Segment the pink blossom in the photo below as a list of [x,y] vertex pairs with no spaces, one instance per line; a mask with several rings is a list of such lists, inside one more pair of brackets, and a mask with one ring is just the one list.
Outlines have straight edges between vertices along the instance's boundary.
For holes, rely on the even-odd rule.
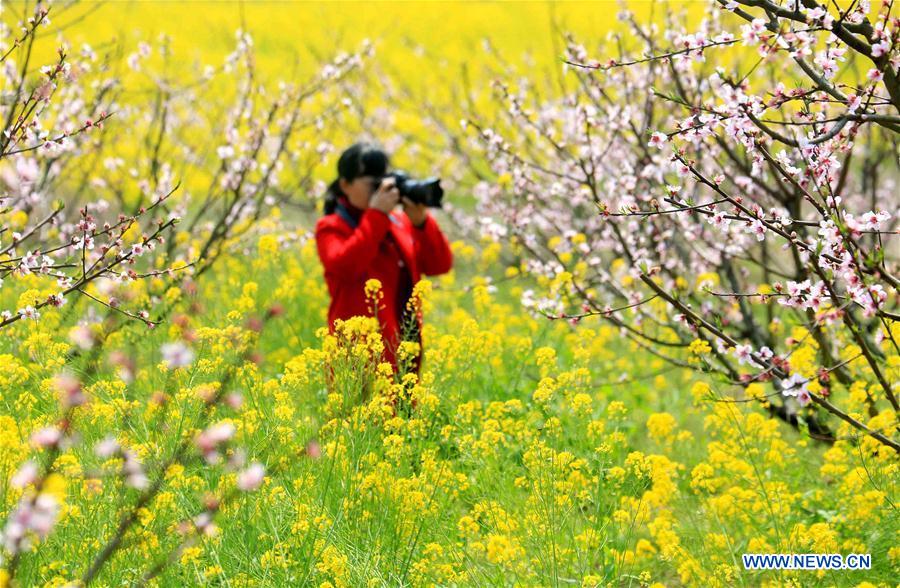
[[118,453],[120,449],[120,446],[117,440],[111,436],[107,436],[95,445],[94,451],[97,456],[106,459]]
[[847,105],[848,107],[848,112],[853,113],[862,105],[862,99],[858,94],[853,94],[848,97]]
[[50,304],[55,307],[60,307],[66,304],[67,301],[63,293],[62,292],[49,295],[47,301]]
[[668,140],[667,134],[659,132],[654,132],[651,136],[648,146],[653,147],[662,148]]
[[196,445],[208,463],[214,464],[219,462],[221,458],[217,450],[220,445],[232,438],[236,430],[232,423],[224,421],[213,425],[198,435],[195,440]]
[[885,211],[875,212],[871,211],[863,214],[860,219],[862,225],[870,229],[878,229],[882,223],[886,222],[891,218],[891,214]]
[[135,453],[131,450],[126,449],[122,451],[123,463],[122,472],[125,477],[126,485],[133,488],[140,489],[146,489],[149,485],[149,479],[144,472],[142,464]]
[[62,439],[62,432],[57,427],[51,426],[40,429],[31,436],[31,441],[37,448],[50,448],[58,445]]
[[736,345],[734,349],[734,354],[738,361],[741,366],[749,362],[753,350],[751,345]]
[[253,491],[260,487],[264,479],[265,473],[265,468],[260,462],[254,462],[245,470],[239,473],[237,477],[237,488],[243,491]]
[[837,61],[829,57],[827,52],[822,51],[815,59],[814,63],[820,67],[824,78],[827,79],[832,79],[835,75],[837,73],[838,67]]
[[879,82],[883,80],[883,72],[875,68],[872,68],[867,71],[866,75],[867,79],[875,82]]
[[18,488],[24,488],[29,485],[35,483],[38,478],[39,471],[37,465],[33,460],[28,460],[20,466],[20,467],[10,480],[11,486]]
[[774,355],[771,349],[767,346],[762,346],[757,353],[755,357],[751,358],[756,364],[762,367],[765,367],[765,362],[771,359]]
[[877,58],[882,56],[886,54],[890,50],[891,44],[889,38],[885,38],[879,42],[872,45],[871,48],[872,57]]
[[71,374],[66,373],[60,375],[55,378],[54,383],[60,394],[61,403],[64,408],[69,408],[83,405],[86,401],[86,397],[83,393],[80,380]]
[[217,534],[218,529],[214,522],[212,512],[206,511],[193,518],[193,523],[198,533],[207,536],[213,536]]
[[175,369],[188,366],[194,361],[194,352],[181,341],[163,344],[160,350],[163,356],[163,360],[170,369]]
[[795,372],[789,378],[782,380],[781,384],[782,390],[782,394],[786,397],[797,397],[802,390],[808,397],[808,391],[806,388],[809,382],[808,379]]
[[236,430],[233,424],[229,422],[220,422],[207,429],[207,433],[211,441],[216,444],[224,442],[232,438],[236,431]]
[[321,455],[321,448],[319,444],[316,440],[310,440],[305,447],[305,451],[306,455],[312,459],[318,459]]
[[236,392],[231,392],[225,397],[225,401],[228,406],[233,409],[238,409],[243,403],[243,397],[240,393]]
[[95,245],[93,237],[87,236],[82,236],[74,239],[72,244],[74,248],[79,249],[93,250]]
[[40,313],[33,306],[29,305],[24,308],[19,310],[18,314],[27,319],[36,320],[40,318]]
[[47,537],[55,524],[60,505],[53,495],[46,493],[41,493],[34,499],[23,497],[12,514],[8,518],[2,534],[3,545],[10,554],[17,554],[21,550],[30,548],[29,533],[34,533],[38,538],[43,539]]
[[726,213],[720,210],[715,212],[712,216],[708,217],[707,222],[719,229],[726,229],[729,225],[731,221],[730,219],[726,218]]
[[750,24],[742,26],[742,32],[743,44],[747,46],[755,44],[760,41],[760,35],[764,33],[766,29],[765,27],[766,21],[762,18],[756,18]]
[[746,229],[748,233],[755,235],[758,241],[763,241],[765,238],[766,228],[760,220],[756,219],[751,223],[749,223]]

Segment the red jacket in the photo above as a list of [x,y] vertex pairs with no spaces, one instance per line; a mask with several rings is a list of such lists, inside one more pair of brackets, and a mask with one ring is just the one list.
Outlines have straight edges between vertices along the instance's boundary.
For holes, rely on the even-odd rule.
[[[361,315],[372,316],[371,302],[366,300],[365,281],[375,278],[381,282],[384,296],[378,311],[378,317],[385,346],[384,359],[397,368],[395,352],[399,344],[401,308],[397,308],[398,293],[403,300],[409,292],[400,292],[404,266],[409,271],[409,288],[415,285],[422,275],[439,275],[450,271],[453,261],[449,243],[435,219],[429,214],[422,228],[415,228],[405,213],[389,214],[370,208],[350,216],[333,213],[320,218],[316,225],[315,234],[319,256],[324,268],[324,275],[331,298],[328,314],[329,330],[333,333],[335,321]],[[416,318],[421,332],[421,316]],[[354,229],[350,223],[359,222]]]

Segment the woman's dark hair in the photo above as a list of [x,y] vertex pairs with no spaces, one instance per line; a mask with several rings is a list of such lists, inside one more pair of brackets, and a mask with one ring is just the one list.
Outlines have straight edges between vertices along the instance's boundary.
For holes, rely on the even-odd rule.
[[386,175],[389,162],[389,157],[377,144],[365,142],[359,142],[346,149],[341,155],[337,164],[338,177],[328,187],[325,194],[324,215],[335,213],[338,197],[344,195],[339,184],[340,177],[350,181],[358,177],[369,175],[379,177]]

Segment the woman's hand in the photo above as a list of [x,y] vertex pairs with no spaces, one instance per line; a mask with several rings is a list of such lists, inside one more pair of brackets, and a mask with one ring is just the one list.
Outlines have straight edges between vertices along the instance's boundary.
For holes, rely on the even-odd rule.
[[369,203],[369,207],[377,209],[389,215],[399,201],[399,190],[396,185],[396,180],[393,178],[389,178],[382,181],[375,193],[373,194]]
[[401,198],[404,210],[410,220],[415,227],[421,227],[425,222],[427,218],[427,207],[421,203],[415,203],[407,197],[403,197]]

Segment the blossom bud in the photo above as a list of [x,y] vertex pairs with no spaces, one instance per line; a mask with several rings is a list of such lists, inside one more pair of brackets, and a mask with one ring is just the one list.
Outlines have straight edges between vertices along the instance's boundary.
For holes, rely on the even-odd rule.
[[256,332],[260,332],[262,328],[262,322],[259,318],[255,317],[250,317],[247,321],[246,325],[249,330]]
[[319,444],[316,440],[310,440],[306,445],[305,450],[305,454],[312,459],[319,459],[321,456],[321,448]]

